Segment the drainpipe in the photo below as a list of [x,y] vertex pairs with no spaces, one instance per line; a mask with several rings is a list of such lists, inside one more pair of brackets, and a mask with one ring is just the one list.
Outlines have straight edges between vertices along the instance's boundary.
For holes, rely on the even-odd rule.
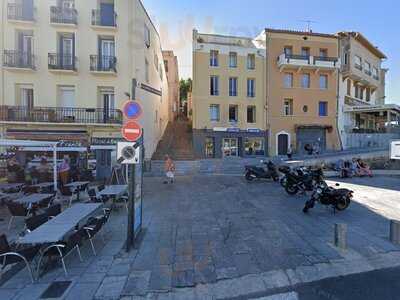
[[[340,105],[339,100],[340,102],[340,83],[341,77],[340,79],[341,72],[340,68],[337,72],[338,72],[337,79],[337,85],[336,104],[337,108],[336,119],[336,129],[339,140],[341,150],[344,150],[343,147],[342,137],[340,133],[339,124]],[[340,36],[337,36],[338,40],[338,60],[340,60],[340,66],[341,64],[341,57],[340,53],[341,47],[341,41]]]
[[[5,23],[6,15],[5,13],[7,8],[6,3],[6,1],[2,1],[2,14],[1,19],[2,23],[1,24],[1,28],[3,28],[3,30],[1,30],[1,39],[2,43],[1,54],[0,54],[3,58],[4,57],[3,55],[5,44],[4,46],[5,40],[5,32],[4,34],[5,28]],[[4,68],[5,67],[1,66],[2,79],[1,86],[1,105],[4,105],[5,93],[5,73]],[[0,59],[0,61],[3,61],[3,59]]]

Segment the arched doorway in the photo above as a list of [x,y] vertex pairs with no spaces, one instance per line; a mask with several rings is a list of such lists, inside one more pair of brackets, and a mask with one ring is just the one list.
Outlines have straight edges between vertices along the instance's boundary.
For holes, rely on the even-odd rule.
[[288,133],[284,132],[279,132],[276,137],[276,143],[277,151],[277,155],[287,155],[287,151],[289,146],[290,140],[290,136]]

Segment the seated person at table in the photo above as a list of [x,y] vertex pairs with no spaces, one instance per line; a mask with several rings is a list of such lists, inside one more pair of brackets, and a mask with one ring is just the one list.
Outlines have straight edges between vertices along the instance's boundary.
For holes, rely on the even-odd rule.
[[46,157],[42,157],[39,166],[38,165],[37,170],[39,177],[39,182],[47,182],[49,179],[49,165],[48,165]]
[[69,181],[70,166],[67,158],[64,158],[62,163],[59,166],[59,172],[61,183],[64,185],[68,183]]
[[358,167],[358,172],[360,176],[367,176],[372,177],[372,170],[371,172],[370,168],[367,163],[365,163],[362,159],[358,159],[357,161]]

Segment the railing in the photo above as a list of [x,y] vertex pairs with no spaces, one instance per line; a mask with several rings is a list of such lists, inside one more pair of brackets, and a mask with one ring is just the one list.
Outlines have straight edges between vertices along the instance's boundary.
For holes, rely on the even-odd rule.
[[109,72],[117,72],[116,67],[117,58],[114,56],[106,56],[90,55],[90,71]]
[[92,12],[92,19],[91,21],[93,26],[100,26],[113,27],[117,27],[116,19],[117,17],[117,15],[114,11],[113,17],[110,19],[104,18],[101,10],[97,9],[93,9]]
[[3,66],[13,68],[22,68],[35,70],[35,56],[30,53],[20,51],[16,50],[4,50],[3,62]]
[[55,6],[51,6],[50,9],[50,19],[51,23],[68,24],[77,24],[77,10],[72,8],[66,8]]
[[358,64],[355,64],[354,67],[359,70],[362,71],[362,66]]
[[300,60],[307,60],[309,62],[310,60],[310,56],[308,55],[301,55],[289,54],[285,54],[285,58],[289,60],[291,59]]
[[299,55],[282,53],[278,58],[278,65],[282,66],[287,64],[301,66],[312,66],[324,68],[336,68],[340,67],[340,63],[337,57],[333,57],[319,56]]
[[76,71],[76,63],[77,59],[75,56],[56,53],[49,53],[48,56],[48,68],[54,70],[67,70]]
[[33,108],[21,106],[0,106],[0,121],[21,122],[42,122],[65,123],[106,124],[122,124],[123,118],[121,110],[113,109],[109,109],[107,110],[99,108],[75,108],[53,107],[33,107]]
[[7,8],[7,16],[9,20],[28,21],[34,21],[34,12],[32,11],[27,11],[25,10],[23,5],[14,3],[8,3]]

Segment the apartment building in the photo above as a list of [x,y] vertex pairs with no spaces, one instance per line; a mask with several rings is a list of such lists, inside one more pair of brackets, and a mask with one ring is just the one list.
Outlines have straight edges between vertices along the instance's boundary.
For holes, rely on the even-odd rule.
[[[121,139],[120,129],[123,122],[121,107],[130,96],[142,104],[145,116],[140,121],[144,129],[145,154],[148,159],[152,156],[167,124],[168,118],[168,88],[159,36],[140,0],[3,0],[0,5],[1,27],[0,45],[1,57],[0,84],[0,127],[3,136],[9,138],[49,140],[62,140],[81,145],[100,145],[99,149],[112,149],[116,142]],[[101,160],[108,168],[111,163],[111,151],[107,151]]]
[[249,38],[208,34],[202,34],[194,29],[193,34],[193,79],[192,96],[193,140],[195,155],[201,158],[218,158],[225,157],[267,155],[267,141],[265,105],[265,49],[259,41]]
[[270,139],[269,148],[271,155],[285,155],[290,144],[297,153],[303,153],[307,144],[317,147],[320,151],[340,149],[340,145],[336,122],[337,112],[337,91],[338,73],[340,66],[338,37],[330,34],[284,30],[266,29],[260,38],[265,40],[267,51],[266,81],[267,125]]
[[400,107],[393,104],[385,104],[385,77],[387,69],[382,68],[382,61],[386,59],[386,55],[359,32],[338,32],[340,46],[341,60],[341,71],[339,77],[339,101],[338,124],[341,137],[344,148],[350,148],[356,146],[352,140],[355,134],[364,133],[372,134],[377,133],[386,133],[391,131],[394,126],[398,126],[400,114]]
[[164,66],[165,68],[169,88],[168,89],[169,94],[168,105],[168,118],[169,122],[173,122],[177,116],[179,111],[180,91],[179,69],[178,64],[178,58],[174,54],[174,52],[169,50],[170,51],[163,51]]

